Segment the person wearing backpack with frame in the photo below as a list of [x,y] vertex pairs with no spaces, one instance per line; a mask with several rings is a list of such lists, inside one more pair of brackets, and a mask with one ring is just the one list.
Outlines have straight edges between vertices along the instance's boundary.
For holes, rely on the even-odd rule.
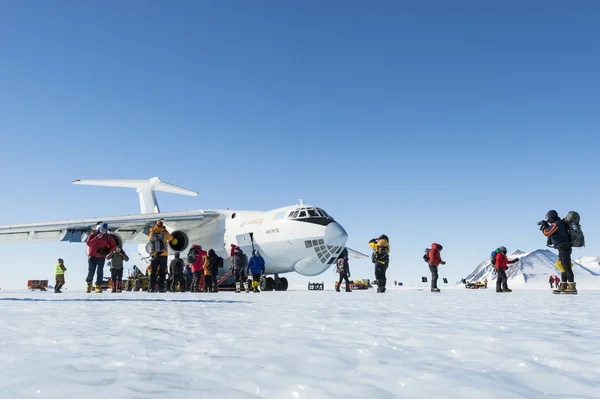
[[158,273],[158,278],[159,292],[165,292],[165,276],[168,266],[168,242],[172,240],[173,236],[167,231],[162,220],[158,220],[153,228],[150,229],[149,242],[153,248],[151,253],[152,259],[150,264],[151,268],[150,283],[148,292],[155,292],[157,280],[157,271]]
[[546,220],[539,222],[540,230],[544,235],[550,239],[552,246],[558,250],[558,257],[564,270],[561,270],[561,282],[558,288],[553,291],[553,293],[577,294],[576,284],[574,281],[574,274],[572,268],[572,263],[571,259],[572,249],[571,236],[569,232],[569,227],[565,221],[559,217],[556,210],[550,210],[546,215]]

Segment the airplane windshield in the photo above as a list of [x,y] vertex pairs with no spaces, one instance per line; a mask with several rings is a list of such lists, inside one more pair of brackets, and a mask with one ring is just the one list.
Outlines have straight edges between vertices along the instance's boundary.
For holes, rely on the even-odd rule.
[[302,207],[292,211],[288,215],[288,219],[316,218],[334,219],[322,209],[313,207]]

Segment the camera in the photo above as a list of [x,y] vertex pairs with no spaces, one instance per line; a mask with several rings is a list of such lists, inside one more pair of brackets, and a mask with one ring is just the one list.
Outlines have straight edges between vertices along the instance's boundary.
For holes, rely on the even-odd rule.
[[538,227],[539,226],[549,223],[545,220],[544,220],[537,222]]

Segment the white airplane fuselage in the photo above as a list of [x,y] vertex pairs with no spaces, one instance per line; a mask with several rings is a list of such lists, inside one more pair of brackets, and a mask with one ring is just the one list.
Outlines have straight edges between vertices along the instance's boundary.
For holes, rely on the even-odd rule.
[[[218,218],[207,223],[201,229],[187,228],[179,222],[175,229],[170,229],[167,221],[165,224],[168,230],[183,230],[188,237],[189,244],[184,251],[190,248],[192,244],[200,244],[205,251],[212,249],[225,259],[229,258],[231,245],[237,245],[250,257],[253,249],[258,250],[265,261],[266,273],[271,274],[294,272],[307,276],[319,275],[329,268],[344,249],[348,236],[342,226],[318,208],[307,205],[295,205],[266,211],[214,210],[220,214]],[[306,217],[289,218],[295,211],[301,214],[303,209]],[[308,216],[308,210],[319,215],[315,217]]]

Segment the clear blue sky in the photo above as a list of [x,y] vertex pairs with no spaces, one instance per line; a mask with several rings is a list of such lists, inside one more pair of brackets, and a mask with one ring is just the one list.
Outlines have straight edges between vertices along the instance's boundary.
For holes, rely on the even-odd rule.
[[[0,1],[0,132],[2,143],[3,194],[0,199],[0,224],[139,213],[137,195],[131,190],[73,186],[72,179],[161,177],[165,181],[200,191],[199,198],[158,194],[162,211],[217,208],[268,209],[296,203],[298,198],[326,209],[348,230],[350,247],[368,253],[367,240],[384,232],[390,236],[393,251],[388,277],[413,284],[429,272],[420,255],[434,241],[444,245],[445,270],[441,274],[454,281],[466,275],[499,244],[528,251],[545,246],[545,240],[535,225],[551,208],[563,215],[571,209],[580,211],[589,247],[573,251],[575,255],[600,255],[598,200],[600,105],[600,28],[600,4],[596,1],[492,2],[470,1],[303,1],[189,1],[15,2]],[[69,268],[67,287],[82,289],[87,268],[84,245],[58,243],[2,245],[0,287],[25,287],[27,278],[52,278],[56,257],[63,256]],[[369,261],[353,262],[353,277],[374,278]],[[327,272],[316,280],[333,280],[333,273]]]

